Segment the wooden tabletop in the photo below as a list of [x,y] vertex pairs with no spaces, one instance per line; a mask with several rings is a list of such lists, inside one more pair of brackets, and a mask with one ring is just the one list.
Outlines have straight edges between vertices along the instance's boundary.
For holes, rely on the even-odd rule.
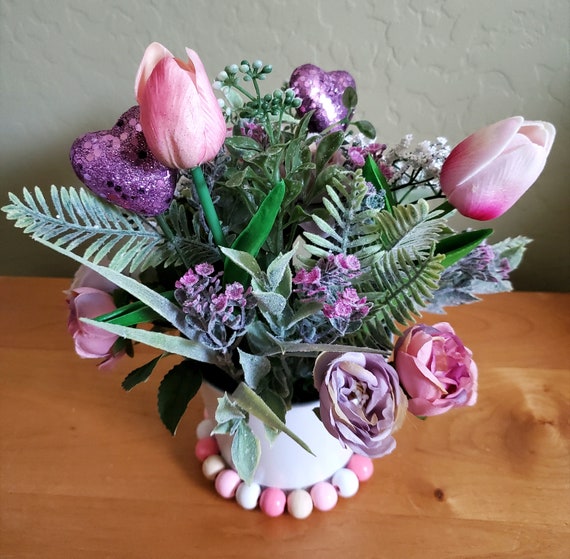
[[[306,521],[287,516],[271,519],[258,511],[250,512],[216,495],[194,455],[195,425],[202,416],[202,402],[194,399],[174,438],[161,425],[156,409],[156,391],[160,374],[127,394],[119,387],[124,375],[148,360],[153,351],[145,347],[132,359],[124,358],[113,372],[98,372],[94,361],[77,358],[66,330],[66,310],[62,292],[70,282],[65,279],[0,277],[0,558],[231,558],[433,558],[570,558],[570,294],[516,293],[489,296],[483,302],[450,310],[446,318],[474,353],[481,374],[478,405],[421,422],[410,417],[397,435],[397,449],[392,455],[375,461],[375,473],[354,498],[341,500],[331,512],[314,512]],[[441,317],[427,316],[425,322],[439,321]]]

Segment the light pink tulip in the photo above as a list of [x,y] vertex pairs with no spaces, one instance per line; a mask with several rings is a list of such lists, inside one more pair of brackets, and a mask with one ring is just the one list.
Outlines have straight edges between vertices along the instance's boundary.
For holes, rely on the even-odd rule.
[[555,137],[555,127],[548,122],[534,121],[526,121],[520,116],[515,116],[490,125],[472,134],[456,146],[450,153],[441,170],[440,181],[442,191],[454,207],[465,216],[479,220],[487,220],[495,218],[506,212],[532,185],[542,172]]
[[187,48],[188,61],[184,62],[174,57],[164,46],[156,42],[149,45],[146,50],[137,73],[135,84],[135,94],[140,107],[140,118],[144,136],[154,156],[163,164],[171,168],[188,169],[198,166],[214,158],[222,146],[226,135],[226,123],[201,60],[193,50]]

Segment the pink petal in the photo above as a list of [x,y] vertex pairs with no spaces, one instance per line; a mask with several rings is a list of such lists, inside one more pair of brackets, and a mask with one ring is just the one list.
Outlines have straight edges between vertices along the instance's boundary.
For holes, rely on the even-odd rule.
[[518,148],[506,152],[477,174],[447,195],[449,202],[464,215],[479,220],[489,220],[505,213],[526,191],[536,180],[544,168],[546,161],[545,149],[528,142],[522,145],[517,138]]
[[160,162],[169,167],[185,169],[196,165],[195,161],[200,159],[203,149],[201,143],[195,139],[204,137],[204,120],[201,113],[195,86],[189,73],[181,68],[174,59],[164,58],[157,64],[147,83],[141,103],[141,123],[147,143],[153,154]]
[[160,60],[166,57],[174,58],[168,49],[158,42],[152,42],[146,49],[138,69],[135,80],[135,96],[139,104],[140,104],[143,92],[149,77],[153,70]]
[[545,150],[546,156],[548,156],[552,147],[556,134],[556,129],[551,123],[542,121],[525,121],[519,130],[519,134],[522,134],[526,136],[534,143],[544,148]]
[[455,190],[459,186],[479,172],[493,161],[505,149],[524,121],[523,117],[516,116],[498,122],[481,129],[468,137],[456,146],[449,155],[442,168],[440,178],[441,190],[449,197]]
[[116,308],[112,297],[107,293],[93,288],[86,287],[73,290],[77,295],[74,301],[74,305],[78,317],[93,318],[112,311]]

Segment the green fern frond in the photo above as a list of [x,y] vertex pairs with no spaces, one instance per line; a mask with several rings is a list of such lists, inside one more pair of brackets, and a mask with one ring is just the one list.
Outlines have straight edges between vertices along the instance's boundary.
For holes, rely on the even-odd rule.
[[388,355],[391,351],[393,347],[392,338],[392,332],[386,327],[382,313],[377,313],[367,317],[359,330],[355,333],[342,339],[342,343],[363,348],[377,349]]
[[[84,257],[96,264],[105,258],[109,260],[108,266],[117,271],[141,271],[151,266],[181,264],[179,256],[160,230],[148,219],[108,203],[87,190],[52,186],[50,190],[50,204],[37,186],[32,192],[25,187],[21,199],[10,192],[11,204],[2,208],[9,220],[14,220],[16,226],[34,238],[51,242],[70,251],[85,247]],[[186,217],[182,215],[182,209],[173,209],[167,213],[167,219],[176,232],[180,250],[199,261],[212,258],[212,248],[197,241],[193,235],[184,236],[188,231]]]
[[434,245],[439,239],[445,224],[444,219],[432,219],[427,201],[419,200],[414,204],[394,206],[391,213],[386,211],[379,211],[375,217],[375,223],[372,229],[380,234],[382,244],[370,247],[366,252],[361,255],[364,260],[363,265],[373,264],[377,255],[382,254],[386,251],[401,249],[407,252],[409,256],[419,255],[423,258],[427,257],[433,250]]
[[[326,220],[318,216],[313,216],[313,221],[321,233],[317,234],[306,232],[305,236],[308,242],[305,248],[312,255],[318,258],[326,256],[331,253],[336,254],[353,254],[357,256],[367,246],[377,244],[379,240],[379,233],[370,228],[376,213],[362,205],[369,187],[359,171],[353,175],[345,173],[333,178],[326,187],[327,196],[323,200],[323,205],[331,219]],[[350,182],[346,186],[342,180]]]
[[416,252],[411,252],[401,247],[378,255],[371,272],[371,281],[360,284],[356,287],[373,305],[371,316],[382,320],[387,330],[395,334],[401,333],[397,325],[404,326],[421,315],[421,311],[432,298],[434,292],[438,287],[439,278],[444,269],[441,263],[443,256],[431,254],[426,258]]

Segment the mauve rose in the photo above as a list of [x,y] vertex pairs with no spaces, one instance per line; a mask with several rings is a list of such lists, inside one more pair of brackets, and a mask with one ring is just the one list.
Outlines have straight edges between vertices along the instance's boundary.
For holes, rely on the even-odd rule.
[[466,348],[448,323],[443,322],[431,326],[419,324],[409,328],[397,342],[394,351],[394,361],[403,387],[409,395],[408,409],[417,416],[431,416],[441,414],[455,407],[470,406],[476,403],[478,371],[470,350]]
[[70,289],[66,293],[66,300],[69,308],[68,329],[73,338],[76,352],[81,358],[93,358],[104,359],[99,367],[110,367],[124,352],[114,355],[111,348],[119,337],[99,328],[87,324],[81,321],[80,318],[93,318],[117,309],[110,293],[116,289],[116,285],[86,266],[81,266],[76,273]]
[[109,280],[103,276],[87,266],[81,265],[76,271],[71,285],[70,290],[82,287],[91,287],[105,292],[110,293],[117,289],[117,286]]
[[393,451],[396,443],[392,435],[400,426],[404,418],[407,407],[407,399],[399,384],[398,375],[380,354],[350,352],[344,353],[324,352],[317,358],[313,372],[315,386],[320,394],[320,417],[327,431],[356,453],[374,458],[383,456]]

